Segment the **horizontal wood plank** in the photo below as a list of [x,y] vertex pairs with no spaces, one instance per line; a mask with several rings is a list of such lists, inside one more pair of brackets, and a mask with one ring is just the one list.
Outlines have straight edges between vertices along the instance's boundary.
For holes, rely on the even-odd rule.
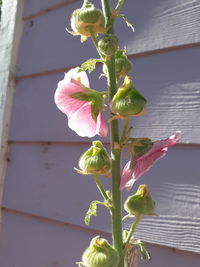
[[[148,136],[153,139],[164,138],[171,134],[177,130],[181,130],[183,137],[181,143],[200,143],[200,111],[199,107],[200,97],[200,80],[199,76],[200,48],[183,49],[183,50],[154,55],[142,58],[137,58],[133,59],[134,68],[132,73],[135,85],[148,100],[147,110],[145,116],[132,119],[134,127],[133,136]],[[59,111],[53,101],[55,89],[59,80],[63,79],[63,73],[22,80],[18,81],[13,109],[13,116],[9,140],[40,141],[85,141],[89,139],[82,139],[67,127],[67,117]],[[91,81],[91,87],[101,91],[106,89],[106,83],[105,78],[98,79],[101,72],[101,66],[98,66],[96,70],[89,77]]]
[[[122,10],[133,23],[137,31],[133,34],[130,29],[119,19],[116,24],[116,32],[120,37],[120,45],[123,49],[125,45],[129,54],[134,54],[168,48],[193,44],[200,44],[200,6],[199,1],[181,0],[177,0],[175,4],[173,0],[167,1],[161,1],[157,0],[146,2],[145,0],[141,1],[128,1]],[[79,64],[88,58],[97,56],[95,50],[91,45],[91,41],[86,42],[82,45],[79,40],[79,37],[74,37],[64,31],[66,27],[70,28],[70,17],[73,10],[80,7],[80,0],[66,7],[60,8],[41,16],[32,19],[25,22],[24,33],[22,41],[17,69],[17,75],[24,75],[56,68],[64,67],[68,67],[75,64]],[[98,7],[100,5],[99,1],[96,1]]]
[[[5,267],[15,266],[26,267],[42,267],[46,266],[50,267],[65,266],[75,266],[75,262],[80,260],[83,252],[88,245],[91,239],[96,234],[92,233],[86,232],[65,225],[61,225],[31,217],[18,214],[8,210],[3,213],[4,220],[0,240],[0,264]],[[139,267],[146,267],[148,263],[149,267],[159,267],[161,266],[166,267],[170,266],[185,267],[191,266],[194,267],[198,267],[199,265],[200,256],[197,254],[186,253],[165,247],[161,247],[153,245],[147,244],[146,245],[152,256],[151,262],[139,261]],[[108,236],[102,236],[109,240]]]
[[[83,218],[90,202],[95,199],[102,200],[96,188],[91,176],[82,176],[76,173],[72,168],[77,166],[78,159],[83,152],[88,149],[88,145],[67,146],[61,145],[55,145],[11,144],[10,161],[8,165],[3,204],[4,207],[45,217],[63,222],[73,223],[84,226]],[[173,247],[190,251],[199,252],[200,246],[199,238],[200,208],[200,197],[199,199],[200,188],[198,178],[198,167],[200,155],[200,149],[190,146],[185,148],[177,147],[170,149],[166,157],[158,162],[155,166],[136,183],[135,188],[131,191],[134,193],[139,183],[147,183],[157,204],[157,211],[158,217],[147,218],[147,223],[144,219],[140,227],[144,227],[141,238],[145,241]],[[108,211],[102,207],[98,207],[98,218],[92,218],[90,227],[100,230],[110,232],[111,228]],[[110,179],[101,179],[108,189],[110,185]],[[131,192],[124,192],[123,196],[124,200]],[[124,163],[128,160],[128,154],[125,152]],[[189,242],[193,242],[194,246],[189,247]],[[151,230],[151,221],[155,231]],[[158,234],[154,236],[154,232]]]

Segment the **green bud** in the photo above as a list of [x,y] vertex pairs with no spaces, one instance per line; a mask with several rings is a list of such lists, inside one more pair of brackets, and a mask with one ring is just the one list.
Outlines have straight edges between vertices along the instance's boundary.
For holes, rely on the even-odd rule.
[[144,185],[140,185],[136,193],[137,194],[131,195],[133,196],[128,197],[124,204],[124,208],[129,214],[137,216],[140,215],[155,215],[155,201],[153,200],[151,195],[146,184],[142,184]]
[[110,108],[112,112],[120,117],[125,118],[129,116],[140,116],[144,114],[144,110],[146,105],[146,100],[134,86],[131,80],[128,76],[125,77],[123,85],[119,88],[117,92],[114,96],[110,104]]
[[98,45],[99,51],[105,56],[110,56],[114,54],[118,48],[118,38],[113,34],[104,34],[102,38],[99,40]]
[[82,262],[84,266],[91,267],[117,267],[119,262],[119,256],[117,251],[108,243],[106,239],[101,238],[99,236],[95,237],[91,240],[90,245],[85,251],[82,256]]
[[125,50],[120,50],[115,53],[115,62],[116,74],[117,78],[125,77],[126,76],[131,72],[132,68],[132,63],[128,58],[126,54]]
[[108,176],[110,175],[111,167],[111,160],[106,150],[100,141],[93,141],[92,144],[93,144],[81,157],[79,161],[79,166],[80,170],[78,170],[79,173],[84,174],[100,174]]
[[82,7],[81,8],[74,11],[71,18],[71,26],[74,31],[75,32],[70,32],[71,34],[76,35],[81,35],[81,40],[82,42],[86,40],[88,38],[87,37],[91,36],[91,31],[95,36],[99,33],[105,32],[106,28],[104,27],[105,21],[102,11],[98,9],[92,4],[87,0],[85,0]]

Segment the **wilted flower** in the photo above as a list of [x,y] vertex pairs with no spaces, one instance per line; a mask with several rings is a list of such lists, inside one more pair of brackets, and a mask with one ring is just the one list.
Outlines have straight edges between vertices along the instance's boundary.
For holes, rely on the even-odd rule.
[[167,139],[153,142],[153,143],[154,144],[149,146],[149,150],[144,153],[136,155],[133,156],[132,160],[129,161],[125,166],[123,170],[121,178],[120,189],[126,188],[124,189],[130,190],[132,187],[135,181],[138,179],[150,169],[158,159],[162,158],[166,153],[169,147],[171,147],[178,143],[180,141],[181,135],[180,131],[176,132]]
[[102,114],[104,107],[104,100],[101,94],[98,92],[89,88],[89,83],[88,78],[86,72],[78,72],[79,68],[78,67],[73,69],[66,73],[64,79],[58,83],[58,86],[55,93],[55,102],[57,106],[61,111],[67,115],[68,119],[68,126],[77,133],[80,137],[92,137],[97,134],[103,137],[107,135],[108,128]]

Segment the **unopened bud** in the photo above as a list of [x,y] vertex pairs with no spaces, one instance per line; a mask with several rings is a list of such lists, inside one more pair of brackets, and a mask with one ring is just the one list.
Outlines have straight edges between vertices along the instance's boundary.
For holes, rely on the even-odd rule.
[[100,174],[108,176],[110,175],[111,167],[111,161],[109,156],[106,150],[100,141],[93,141],[92,145],[81,157],[79,161],[79,166],[80,170],[76,170],[80,173],[83,174]]
[[94,8],[96,7],[87,0],[85,0],[82,7],[81,8],[74,11],[71,18],[71,26],[74,31],[75,32],[70,32],[71,34],[76,35],[81,35],[81,41],[85,41],[92,33],[95,36],[99,33],[105,32],[106,30],[104,26],[105,22],[105,20],[102,12],[100,9]]
[[117,51],[118,47],[118,39],[115,35],[111,34],[104,34],[102,38],[99,40],[98,45],[99,51],[105,56],[110,56],[112,55]]
[[132,68],[132,63],[128,58],[125,52],[125,50],[120,50],[115,53],[115,62],[116,74],[117,78],[125,77],[126,76],[131,72]]
[[82,256],[82,262],[84,266],[91,267],[117,267],[119,262],[119,256],[117,251],[108,243],[106,239],[101,238],[99,236],[92,238],[90,245],[85,251]]
[[140,116],[144,114],[144,110],[146,105],[146,100],[134,86],[131,80],[127,75],[126,77],[123,84],[120,88],[119,88],[117,92],[114,96],[112,100],[110,105],[111,111],[115,114],[125,118],[129,116]]
[[133,196],[128,197],[124,204],[124,208],[129,214],[137,216],[140,215],[155,215],[155,201],[153,200],[151,195],[146,184],[142,185],[140,185],[136,193],[137,194],[131,195]]

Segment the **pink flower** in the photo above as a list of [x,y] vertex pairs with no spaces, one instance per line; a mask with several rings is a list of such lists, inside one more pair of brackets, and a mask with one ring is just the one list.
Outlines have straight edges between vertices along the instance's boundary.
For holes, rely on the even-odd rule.
[[163,157],[167,152],[168,148],[173,146],[177,143],[178,143],[181,138],[181,135],[179,130],[172,135],[168,138],[164,140],[155,141],[149,151],[148,151],[144,154],[135,158],[134,161],[133,167],[131,169],[131,161],[128,162],[125,166],[123,170],[121,178],[120,189],[126,188],[124,189],[130,190],[132,187],[135,181],[137,180],[151,168],[157,160]]
[[[61,111],[67,115],[68,119],[68,126],[77,133],[80,137],[92,137],[97,134],[104,138],[107,135],[108,129],[105,121],[102,114],[103,106],[103,99],[101,94],[89,88],[89,81],[86,72],[83,71],[78,73],[79,67],[72,69],[66,73],[64,79],[58,83],[58,86],[55,93],[55,102],[57,106]],[[94,104],[96,113],[94,113]]]

